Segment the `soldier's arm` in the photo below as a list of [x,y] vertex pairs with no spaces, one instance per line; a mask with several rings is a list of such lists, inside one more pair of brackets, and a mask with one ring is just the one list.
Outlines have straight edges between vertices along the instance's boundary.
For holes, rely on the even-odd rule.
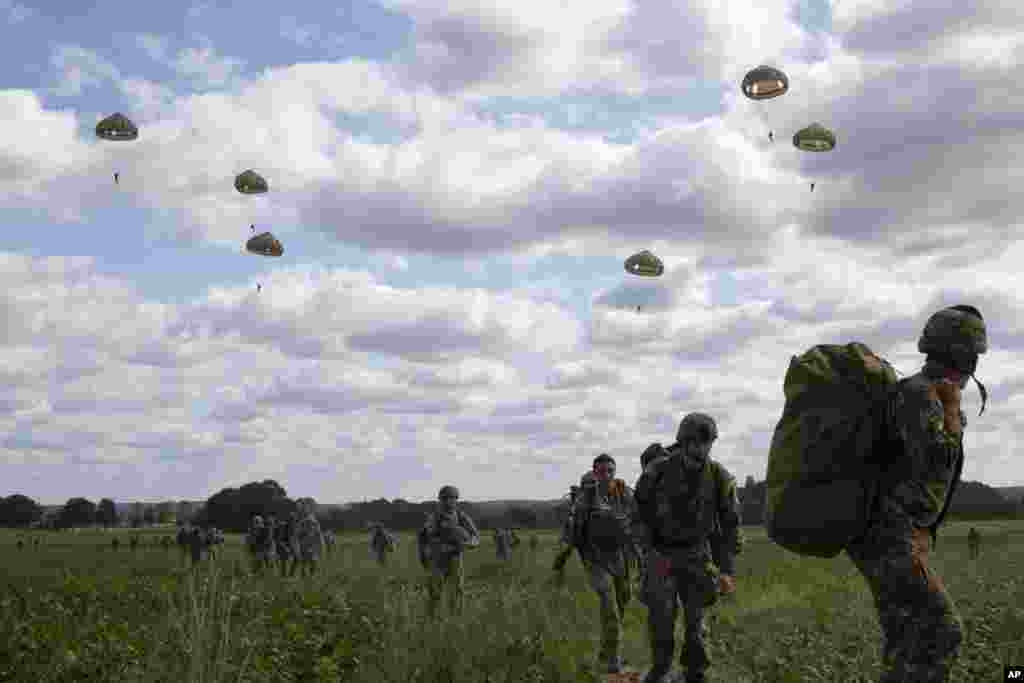
[[473,520],[464,511],[461,515],[464,528],[469,532],[470,536],[469,540],[465,544],[466,547],[471,548],[475,548],[479,546],[480,542],[480,534]]
[[896,413],[896,425],[905,447],[905,476],[892,489],[892,497],[912,519],[925,526],[936,519],[943,506],[955,466],[962,453],[961,438],[946,428],[942,403],[931,384],[908,382],[901,393]]
[[721,533],[716,540],[717,546],[716,558],[722,574],[735,575],[735,557],[742,551],[743,541],[741,526],[741,504],[738,497],[737,487],[735,478],[725,468],[720,466],[721,474],[719,496],[719,518]]
[[652,531],[655,527],[655,518],[653,506],[653,480],[654,474],[652,469],[648,467],[638,480],[632,495],[632,506],[631,523],[633,540],[644,554],[649,553],[653,545],[653,535]]

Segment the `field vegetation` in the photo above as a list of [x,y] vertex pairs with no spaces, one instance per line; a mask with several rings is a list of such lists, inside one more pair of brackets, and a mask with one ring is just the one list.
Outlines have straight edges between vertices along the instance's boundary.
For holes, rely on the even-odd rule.
[[[423,572],[416,562],[412,537],[405,534],[390,566],[382,571],[371,559],[365,534],[342,536],[316,580],[251,575],[240,536],[231,536],[218,557],[192,570],[176,546],[166,551],[153,541],[170,530],[53,532],[1,530],[0,681],[44,683],[91,681],[211,683],[215,682],[497,683],[593,681],[598,609],[596,596],[589,592],[577,558],[570,562],[564,587],[551,585],[550,564],[557,545],[554,533],[543,532],[539,552],[530,554],[527,531],[511,562],[498,562],[489,534],[467,560],[467,609],[463,619],[432,622],[424,614]],[[770,543],[758,527],[746,528],[748,543],[740,558],[737,595],[717,607],[709,617],[712,682],[867,682],[877,679],[879,632],[869,594],[848,559],[820,561],[790,555]],[[968,559],[965,522],[951,524],[941,533],[934,563],[956,601],[965,623],[966,639],[953,681],[995,681],[1005,664],[1024,662],[1024,521],[973,522],[983,534],[981,559]],[[635,600],[627,612],[626,657],[641,672],[648,663],[644,607]],[[138,533],[144,542],[133,552],[125,541]],[[123,539],[117,551],[110,546],[115,534]]]

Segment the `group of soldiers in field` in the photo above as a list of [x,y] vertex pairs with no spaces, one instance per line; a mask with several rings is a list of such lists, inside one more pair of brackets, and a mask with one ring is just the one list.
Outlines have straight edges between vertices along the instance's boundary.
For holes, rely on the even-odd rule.
[[[687,683],[704,682],[711,660],[705,645],[705,612],[722,597],[736,593],[736,560],[743,547],[736,479],[710,453],[719,432],[715,420],[705,413],[690,413],[681,420],[674,445],[651,444],[641,457],[643,472],[633,489],[615,477],[616,460],[602,452],[571,492],[572,504],[563,535],[565,546],[555,559],[554,572],[560,577],[571,554],[577,551],[600,604],[600,633],[596,667],[611,674],[624,670],[622,654],[623,613],[633,594],[632,574],[640,572],[639,600],[645,605],[652,663],[642,683],[672,682],[676,618],[682,610],[686,634],[680,658]],[[898,382],[887,400],[886,428],[892,437],[887,455],[903,464],[890,467],[876,486],[863,532],[843,546],[872,593],[883,635],[881,683],[945,683],[963,638],[962,623],[943,584],[927,561],[963,468],[963,432],[967,422],[961,408],[961,391],[976,370],[979,355],[988,351],[985,325],[979,310],[970,306],[953,306],[931,316],[917,345],[926,360],[919,372]],[[458,506],[459,490],[446,485],[439,491],[437,511],[429,515],[418,535],[419,560],[429,572],[429,612],[435,614],[446,592],[448,608],[458,614],[463,608],[463,551],[479,546],[480,535],[473,521]],[[979,556],[981,536],[973,527],[967,540],[972,559]]]
[[210,526],[194,525],[185,523],[180,524],[176,536],[176,542],[184,561],[191,560],[192,566],[196,566],[206,558],[216,559],[218,547],[226,541],[223,532],[218,528]]
[[282,577],[292,577],[298,573],[303,577],[311,577],[317,574],[321,558],[334,547],[336,541],[333,532],[324,533],[312,509],[302,508],[284,515],[279,519],[272,515],[266,517],[255,515],[252,519],[246,539],[246,545],[256,573],[263,574],[277,569]]

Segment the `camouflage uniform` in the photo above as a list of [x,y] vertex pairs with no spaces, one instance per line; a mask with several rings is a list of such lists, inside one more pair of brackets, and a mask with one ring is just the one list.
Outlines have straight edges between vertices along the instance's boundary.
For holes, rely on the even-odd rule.
[[[613,673],[620,671],[623,664],[621,654],[623,619],[632,594],[630,570],[636,559],[629,533],[629,527],[634,505],[632,490],[620,479],[602,480],[595,479],[583,483],[583,492],[577,500],[575,520],[584,530],[577,536],[584,541],[579,549],[590,586],[597,594],[600,602],[601,632],[597,666]],[[623,533],[619,543],[605,545],[592,534],[594,513],[607,515],[621,520]]]
[[188,537],[187,542],[193,567],[199,564],[202,560],[208,545],[208,536],[198,527],[193,527]]
[[968,534],[968,542],[970,558],[973,560],[978,558],[980,551],[980,544],[981,538],[979,533],[976,528],[972,527],[971,528]]
[[[711,661],[704,644],[707,629],[703,612],[717,601],[719,575],[734,576],[735,558],[742,548],[743,540],[740,528],[740,507],[734,477],[719,463],[709,458],[711,444],[718,435],[712,418],[702,414],[691,414],[682,419],[676,444],[666,450],[668,456],[651,460],[637,484],[634,532],[648,560],[644,587],[650,639],[654,661],[644,683],[662,681],[670,673],[675,645],[674,628],[679,605],[683,607],[685,618],[685,648],[680,658],[687,669],[687,681],[702,681]],[[667,576],[662,576],[658,564],[666,560],[670,563]]]
[[497,559],[502,561],[510,559],[511,549],[511,539],[507,530],[503,529],[494,529],[494,537],[496,548]]
[[274,525],[274,539],[279,568],[282,576],[289,576],[293,574],[296,568],[297,554],[294,519],[289,516]]
[[263,518],[257,515],[254,518],[247,537],[247,548],[252,556],[255,569],[260,572],[271,567],[276,553],[272,528],[265,524]]
[[389,554],[395,550],[395,542],[393,536],[381,526],[377,525],[373,530],[370,543],[371,551],[375,557],[377,562],[383,567],[387,564]]
[[959,405],[959,393],[970,376],[980,386],[983,412],[988,393],[974,375],[979,355],[987,352],[987,334],[981,314],[971,306],[953,306],[931,316],[919,340],[917,349],[928,356],[921,371],[899,383],[890,411],[891,424],[903,452],[889,452],[885,479],[881,481],[871,520],[863,537],[847,548],[848,554],[866,579],[874,598],[883,634],[881,683],[940,683],[946,681],[963,638],[963,628],[956,609],[941,580],[928,565],[928,556],[960,478],[964,460],[962,433],[967,423]]
[[308,573],[311,577],[316,571],[318,561],[323,552],[324,542],[319,522],[314,514],[306,514],[296,525],[297,562],[301,564],[303,576]]
[[[428,593],[428,611],[432,616],[436,614],[446,591],[448,598],[448,608],[451,613],[461,614],[463,610],[464,582],[463,553],[465,549],[478,547],[480,540],[479,533],[471,518],[462,511],[453,506],[446,509],[442,500],[434,513],[428,514],[425,523],[418,536],[418,543],[421,562],[430,572],[427,585]],[[458,490],[447,486],[442,488],[439,499],[443,499],[453,491],[457,500]]]

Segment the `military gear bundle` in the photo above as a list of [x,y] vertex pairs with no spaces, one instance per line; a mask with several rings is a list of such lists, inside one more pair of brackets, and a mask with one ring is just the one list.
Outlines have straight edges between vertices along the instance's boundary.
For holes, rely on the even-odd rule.
[[891,434],[891,400],[898,381],[893,368],[860,342],[843,345],[817,345],[791,361],[784,380],[785,405],[771,442],[766,479],[765,527],[771,540],[798,554],[831,558],[864,533],[881,471],[879,459],[895,447]]
[[[597,484],[595,480],[584,488],[582,507],[587,511],[583,516],[573,515],[576,524],[575,545],[580,548],[591,547],[606,551],[612,551],[631,545],[630,522],[626,515],[618,512],[612,507],[600,504],[597,494]],[[625,482],[620,479],[613,479],[608,484],[608,496],[614,498],[622,498],[625,494]]]

